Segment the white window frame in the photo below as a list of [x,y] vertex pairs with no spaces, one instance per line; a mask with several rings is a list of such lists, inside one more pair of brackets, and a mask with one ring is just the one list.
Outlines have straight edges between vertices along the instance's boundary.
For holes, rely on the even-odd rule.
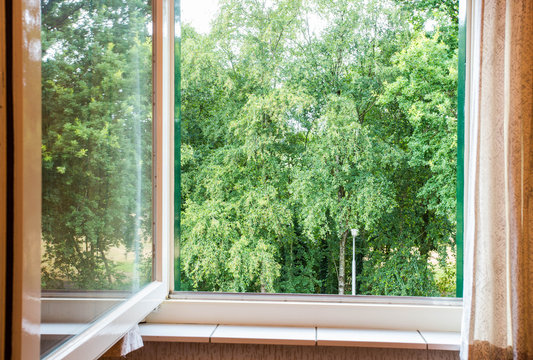
[[[13,1],[12,15],[13,53],[14,173],[14,236],[13,275],[12,353],[12,359],[38,359],[40,355],[40,332],[41,310],[40,283],[41,201],[41,83],[40,2],[33,0]],[[154,128],[154,257],[153,281],[131,297],[117,305],[96,320],[92,319],[90,310],[85,314],[80,310],[90,324],[85,330],[57,348],[45,359],[66,359],[97,358],[154,309],[168,296],[170,285],[169,269],[172,265],[173,213],[173,123],[174,105],[173,101],[174,17],[173,0],[153,0],[154,86],[153,90]],[[76,309],[87,309],[82,300],[71,298],[68,305]],[[54,308],[52,300],[48,305]]]
[[[305,326],[402,330],[459,331],[463,300],[456,299],[362,296],[260,294],[235,294],[174,292],[167,298],[173,286],[173,189],[174,173],[173,169],[174,59],[174,11],[173,0],[154,0],[154,58],[156,71],[154,81],[155,135],[157,147],[154,152],[156,200],[155,219],[155,259],[154,277],[155,281],[93,323],[83,332],[49,355],[47,359],[64,359],[96,358],[102,354],[132,327],[145,317],[147,322],[158,323]],[[40,250],[41,182],[40,143],[41,139],[40,120],[40,2],[33,0],[13,1],[13,22],[15,142],[15,178],[15,191],[14,278],[12,342],[12,358],[39,359],[40,283]],[[472,45],[472,3],[478,1],[464,0],[461,5],[469,24],[467,42],[467,80],[465,106],[469,110],[469,81],[478,69],[469,62]],[[468,129],[469,111],[465,111],[465,129]],[[76,306],[73,298],[70,306]]]
[[262,326],[287,326],[400,330],[439,331],[460,332],[462,310],[462,299],[452,298],[432,298],[410,297],[325,295],[239,294],[202,293],[198,294],[186,293],[172,293],[169,299],[163,302],[158,309],[150,314],[146,319],[146,323],[202,324]]
[[[461,332],[462,298],[433,298],[415,297],[328,295],[284,294],[211,293],[207,292],[171,292],[169,298],[155,311],[146,318],[147,323],[206,324],[240,325],[261,326],[315,326],[339,328],[352,328],[402,330],[416,330]],[[476,73],[478,67],[474,66],[470,60],[473,49],[472,35],[478,32],[472,20],[479,17],[479,0],[459,0],[459,18],[466,19],[468,25],[466,42],[467,58],[465,93],[465,110],[470,109],[469,98],[471,75]],[[465,111],[465,155],[468,148],[466,143],[468,139],[467,135],[469,111]]]

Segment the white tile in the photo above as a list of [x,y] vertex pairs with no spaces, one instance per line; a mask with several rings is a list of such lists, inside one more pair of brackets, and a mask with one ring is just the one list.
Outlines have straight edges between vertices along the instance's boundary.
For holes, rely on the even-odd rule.
[[197,342],[208,343],[211,335],[215,329],[216,325],[179,324],[148,324],[140,324],[140,332],[144,341],[156,341],[163,342],[161,341],[176,342]]
[[402,331],[380,330],[357,329],[317,328],[317,345],[338,346],[372,347],[385,348],[420,349],[426,349],[426,344],[424,340],[417,331]]
[[261,326],[245,326],[219,325],[211,337],[211,343],[230,343],[253,344],[295,345],[315,345],[315,328],[309,327],[283,327]]
[[428,350],[445,350],[456,351],[460,350],[461,337],[459,332],[444,332],[424,331],[420,331],[421,334],[426,341],[428,345]]

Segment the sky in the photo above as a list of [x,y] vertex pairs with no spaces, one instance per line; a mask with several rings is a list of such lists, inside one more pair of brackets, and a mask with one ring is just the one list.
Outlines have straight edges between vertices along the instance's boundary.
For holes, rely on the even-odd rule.
[[[196,31],[203,34],[207,34],[210,30],[211,26],[210,25],[211,21],[215,18],[219,5],[219,0],[181,0],[181,18],[182,24],[188,23],[194,27]],[[318,15],[313,16],[311,13],[310,18],[311,30],[316,33],[323,29],[325,25]],[[437,22],[431,19],[425,22],[425,31],[433,31]]]
[[[219,0],[181,0],[180,7],[181,5],[181,18],[182,24],[188,23],[193,26],[198,33],[207,34],[211,28],[210,23],[215,18],[219,5]],[[314,32],[319,32],[325,25],[324,21],[318,16],[311,14],[309,18],[311,26],[311,30]]]
[[218,0],[181,0],[181,17],[182,23],[189,23],[200,33],[207,34],[210,29],[210,23],[214,18],[218,9]]

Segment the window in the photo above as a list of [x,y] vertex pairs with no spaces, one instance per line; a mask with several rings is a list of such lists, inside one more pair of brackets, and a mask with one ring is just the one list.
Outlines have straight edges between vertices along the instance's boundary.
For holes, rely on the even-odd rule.
[[40,4],[19,2],[6,5],[12,26],[8,26],[13,38],[12,115],[14,156],[12,173],[15,180],[12,184],[14,197],[13,259],[13,345],[9,350],[14,358],[72,358],[96,358],[158,305],[169,294],[168,257],[172,230],[170,222],[172,173],[170,152],[172,128],[171,75],[172,1],[127,0],[111,3],[100,1],[44,1]]
[[[457,115],[457,3],[444,1],[438,8],[408,1],[211,1],[201,2],[183,0],[181,42],[181,118],[180,177],[176,179],[181,193],[176,288],[182,291],[433,296],[456,296],[456,231]],[[205,11],[212,15],[209,25]]]
[[[90,322],[135,293],[152,281],[153,253],[153,188],[152,43],[152,9],[150,3],[129,1],[115,3],[51,1],[41,3],[42,73],[42,239],[41,287],[42,291],[41,325],[45,331],[49,320],[56,321],[58,309],[48,303],[60,303],[62,298],[97,298],[109,300],[92,314],[77,320],[83,323]],[[41,357],[58,346],[58,341],[43,333],[41,337]]]
[[[40,324],[41,304],[57,316],[70,312],[80,315],[74,324],[79,328],[69,336],[77,333],[46,358],[62,358],[97,357],[137,322],[150,313],[150,321],[243,324],[259,324],[257,315],[269,314],[262,318],[262,324],[292,325],[359,326],[404,329],[431,320],[433,329],[457,330],[461,311],[459,302],[453,300],[415,299],[404,301],[393,298],[360,297],[350,303],[335,296],[325,297],[278,295],[261,298],[250,295],[236,295],[245,301],[224,301],[224,296],[183,293],[172,300],[166,301],[158,311],[151,312],[167,295],[171,283],[170,271],[174,254],[170,246],[173,235],[172,195],[173,172],[170,166],[173,162],[173,145],[182,143],[173,139],[180,138],[181,132],[173,132],[171,120],[174,109],[172,98],[172,72],[173,16],[172,1],[156,1],[153,5],[153,59],[155,63],[153,77],[154,106],[153,119],[154,160],[151,161],[154,173],[153,218],[153,258],[152,281],[136,292],[123,297],[114,295],[112,299],[99,297],[94,293],[41,299],[40,269],[41,193],[41,107],[38,103],[41,96],[40,8],[33,3],[7,2],[6,8],[13,16],[7,24],[13,38],[11,61],[13,86],[12,92],[13,106],[11,110],[13,131],[12,168],[8,166],[8,173],[18,180],[7,184],[13,195],[13,226],[10,230],[13,237],[13,268],[7,270],[13,274],[13,287],[8,289],[12,296],[8,301],[13,308],[11,337],[13,356],[30,359],[39,357],[39,334],[36,330]],[[282,101],[274,96],[266,99],[280,105],[280,109],[270,121],[291,111],[290,119],[305,118],[295,107],[281,107]],[[176,261],[177,269],[174,277],[180,285],[190,281],[179,277],[183,262]],[[256,97],[257,102],[247,110],[253,112],[269,104]],[[303,134],[295,123],[290,123],[287,130],[297,137]],[[184,188],[188,179],[178,171],[176,186]],[[135,78],[130,74],[119,73],[120,66],[113,67],[119,80]],[[194,153],[183,147],[182,160],[194,160]],[[110,23],[101,18],[93,20],[96,26],[111,27]],[[347,275],[345,279],[345,291],[350,292],[351,280]],[[261,278],[255,283],[255,291],[263,291]],[[350,261],[350,233],[345,258]],[[57,317],[54,321],[63,324],[73,320]],[[98,50],[113,52],[116,44]],[[132,222],[134,228],[144,220],[139,218]],[[181,98],[178,91],[176,101],[178,112]],[[67,169],[60,166],[54,170],[59,174]],[[51,39],[43,37],[44,49]],[[120,282],[108,281],[112,288]],[[63,2],[74,7],[81,3]],[[83,149],[78,154],[81,160],[85,155]],[[179,63],[180,52],[177,46],[176,57]],[[179,255],[179,243],[177,243],[175,254]],[[263,290],[270,291],[269,286],[266,282]],[[75,58],[81,54],[71,53],[70,57]],[[109,287],[103,293],[109,298]],[[346,104],[339,104],[339,109],[345,109]],[[177,30],[177,45],[181,39]],[[181,73],[175,73],[178,83]],[[93,1],[95,8],[101,2]],[[181,154],[179,145],[175,154]],[[217,181],[216,176],[206,180]],[[97,303],[105,304],[99,310]],[[136,288],[128,283],[128,289]],[[91,6],[85,2],[80,6]]]

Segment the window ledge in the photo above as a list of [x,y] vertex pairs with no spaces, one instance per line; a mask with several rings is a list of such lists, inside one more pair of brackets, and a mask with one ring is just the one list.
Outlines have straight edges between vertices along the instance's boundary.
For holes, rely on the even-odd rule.
[[140,325],[140,330],[144,341],[169,342],[189,342],[212,343],[287,345],[328,346],[340,346],[405,349],[435,350],[458,351],[460,346],[460,333],[456,332],[412,331],[391,330],[301,327],[248,326],[226,325],[172,324],[158,324],[151,323]]
[[[140,325],[140,333],[145,342],[182,342],[280,345],[333,346],[385,348],[431,350],[460,351],[460,332],[413,331],[362,329],[300,327],[248,326],[224,325],[174,324],[160,324],[146,323]],[[46,338],[62,337],[76,334],[85,324],[43,324],[41,331]]]
[[245,299],[197,299],[169,299],[165,301],[145,319],[147,323],[162,324],[218,324],[244,326],[261,326],[315,328],[378,329],[397,331],[460,332],[462,312],[462,306],[460,302],[438,304],[433,299],[425,303],[419,302],[415,304],[396,301],[387,298],[388,303],[352,302],[341,303],[324,301],[318,302],[309,301],[281,300],[269,301]]
[[[368,298],[350,298],[289,296],[251,296],[247,295],[229,296],[216,294],[207,296],[167,299],[149,314],[141,328],[144,341],[290,345],[324,346],[340,346],[440,350],[459,351],[462,308],[461,299],[425,299],[417,298],[397,299],[384,297]],[[57,307],[53,314],[64,312],[80,315],[74,319],[66,320],[63,316],[47,317],[41,328],[43,338],[53,338],[71,335],[80,332],[86,322],[85,318],[93,312],[84,301],[77,299],[60,299],[52,298],[47,300],[49,308]]]

